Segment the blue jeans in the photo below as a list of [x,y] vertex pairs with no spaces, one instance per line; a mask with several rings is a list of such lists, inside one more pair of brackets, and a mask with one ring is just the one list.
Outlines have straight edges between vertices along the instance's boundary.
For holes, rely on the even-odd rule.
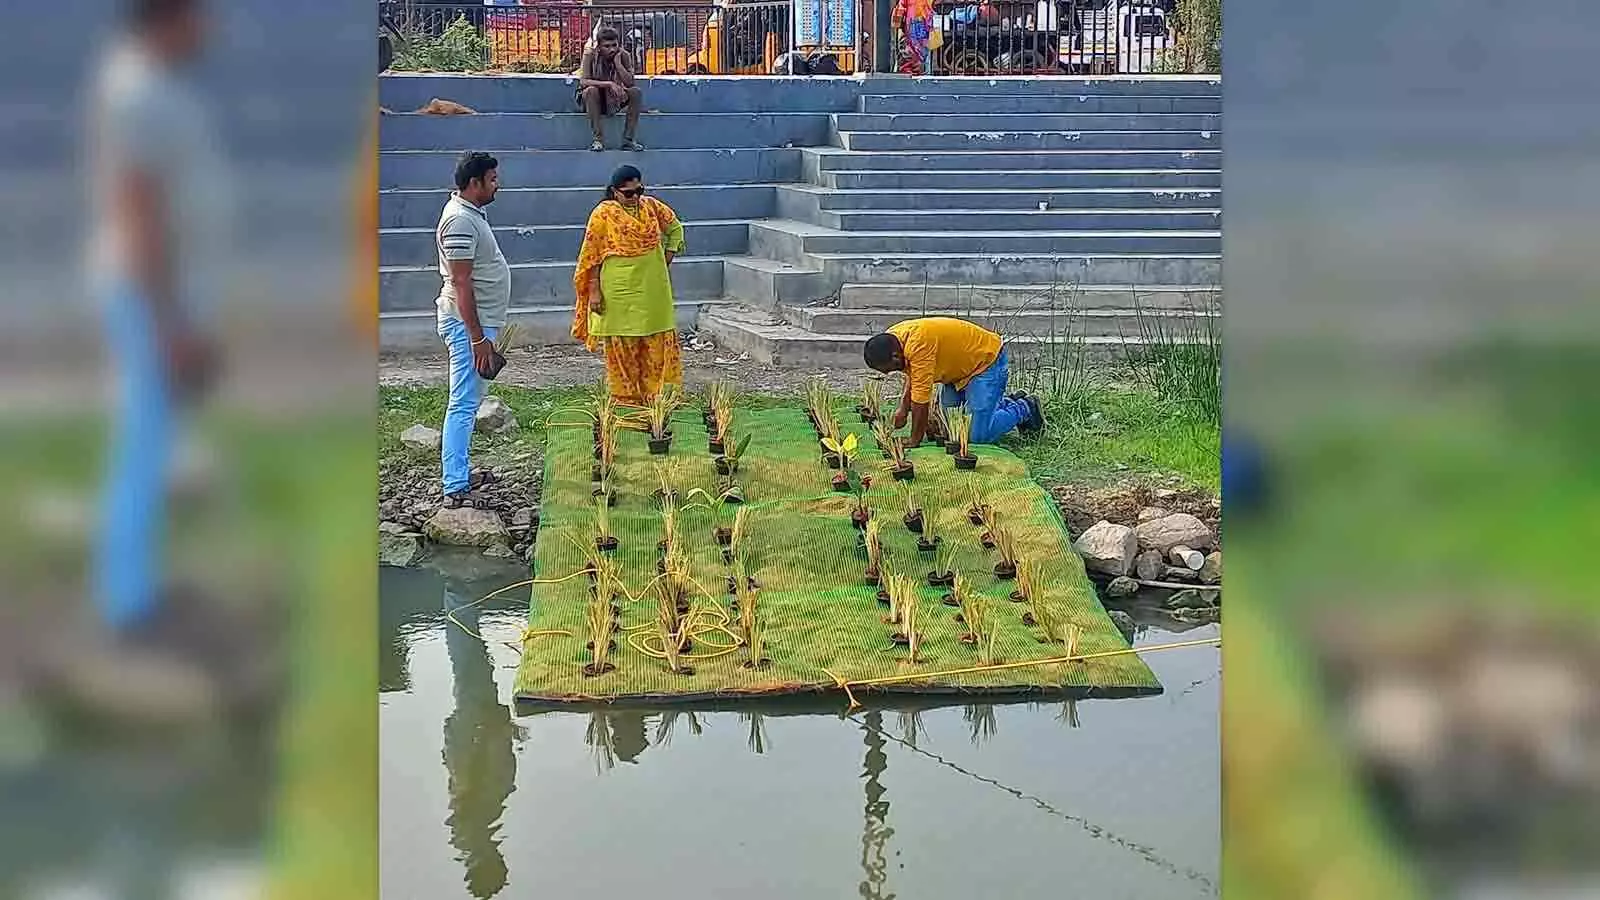
[[[467,491],[470,473],[469,450],[478,410],[486,383],[478,374],[474,364],[470,338],[463,321],[452,317],[439,320],[438,332],[446,345],[449,358],[449,397],[443,424],[441,453],[443,488],[446,495]],[[494,340],[499,329],[483,327],[485,339]]]
[[102,500],[102,519],[94,563],[94,592],[97,609],[106,625],[120,629],[134,624],[155,610],[163,570],[168,468],[178,422],[156,326],[144,297],[131,284],[113,286],[103,308],[109,348],[117,380],[115,421]]
[[1003,348],[995,361],[986,369],[973,377],[962,391],[958,391],[949,385],[942,386],[940,401],[943,407],[951,408],[965,405],[972,418],[970,441],[976,444],[994,443],[1001,437],[1010,432],[1030,416],[1029,404],[1005,396],[1008,379],[1008,355]]

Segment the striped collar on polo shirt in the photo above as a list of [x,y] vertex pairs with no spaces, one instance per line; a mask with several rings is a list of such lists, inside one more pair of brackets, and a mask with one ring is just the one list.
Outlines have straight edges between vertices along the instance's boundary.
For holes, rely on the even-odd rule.
[[473,204],[462,197],[459,192],[452,192],[452,201],[458,204],[462,207],[475,213],[482,217],[486,222],[488,220],[486,209],[477,205]]

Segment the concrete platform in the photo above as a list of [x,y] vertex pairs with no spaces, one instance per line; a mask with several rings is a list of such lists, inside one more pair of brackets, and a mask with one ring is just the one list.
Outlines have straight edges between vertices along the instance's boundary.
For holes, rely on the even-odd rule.
[[[775,186],[761,184],[647,185],[649,193],[671,206],[683,222],[722,219],[752,220],[770,216],[775,212]],[[603,198],[601,188],[587,187],[502,187],[489,210],[490,221],[534,225],[574,224],[584,222]],[[385,228],[434,227],[452,191],[442,188],[392,189],[379,192],[380,225]]]
[[[642,154],[611,151],[596,153],[579,148],[562,150],[494,150],[499,163],[503,187],[584,187],[599,193],[616,167],[627,163],[640,167],[649,184],[676,185],[705,184],[770,184],[797,181],[802,175],[799,149],[729,148],[651,149]],[[453,169],[464,147],[441,150],[390,150],[380,154],[380,188],[453,188]]]
[[[380,150],[445,150],[468,148],[490,151],[514,149],[586,150],[593,138],[586,116],[576,113],[493,113],[476,115],[446,116],[399,114],[383,117]],[[827,114],[802,112],[740,113],[647,113],[641,117],[637,137],[644,146],[657,149],[700,149],[713,145],[722,148],[779,148],[826,144],[831,123]],[[621,117],[613,117],[606,125],[607,146],[614,147],[620,142],[623,125]]]

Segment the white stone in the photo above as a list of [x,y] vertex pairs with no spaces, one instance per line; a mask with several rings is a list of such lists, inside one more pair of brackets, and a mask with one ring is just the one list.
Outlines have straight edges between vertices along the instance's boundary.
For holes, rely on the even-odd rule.
[[1138,541],[1133,529],[1103,520],[1084,532],[1074,544],[1074,548],[1083,558],[1086,568],[1115,576],[1126,576],[1130,570],[1138,550]]
[[399,437],[401,443],[413,449],[423,451],[436,451],[440,449],[443,436],[439,430],[420,424],[416,424],[402,432]]
[[1139,524],[1135,530],[1139,547],[1143,549],[1154,549],[1164,554],[1179,545],[1202,551],[1212,549],[1215,545],[1215,537],[1207,526],[1194,515],[1179,512]]

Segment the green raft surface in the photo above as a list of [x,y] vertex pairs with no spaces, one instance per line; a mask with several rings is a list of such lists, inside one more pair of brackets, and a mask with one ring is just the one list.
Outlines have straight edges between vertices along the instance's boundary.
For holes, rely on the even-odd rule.
[[[946,589],[927,586],[933,556],[917,551],[917,537],[904,526],[900,490],[859,415],[840,408],[835,416],[862,444],[854,469],[872,478],[867,500],[882,524],[887,570],[919,576],[919,661],[911,664],[905,647],[894,645],[874,588],[864,581],[865,558],[849,516],[852,497],[832,491],[821,449],[802,408],[794,406],[735,411],[733,434],[753,436],[738,474],[748,508],[744,560],[758,586],[768,664],[751,670],[744,650],[701,659],[733,644],[731,636],[713,631],[690,647],[685,660],[694,674],[677,674],[630,643],[628,631],[654,622],[660,520],[655,500],[658,463],[673,467],[680,495],[698,487],[715,496],[719,482],[699,408],[685,408],[674,415],[671,453],[652,457],[643,431],[622,432],[612,483],[611,532],[621,541],[614,557],[633,601],[624,598],[612,673],[585,676],[589,579],[579,574],[595,535],[591,428],[571,412],[549,430],[529,623],[514,693],[519,704],[628,701],[682,701],[836,691],[840,683],[928,673],[924,678],[850,690],[985,695],[1052,693],[1079,697],[1159,694],[1162,686],[1145,663],[1133,653],[991,671],[936,674],[980,665],[976,648],[961,642],[956,610],[939,602]],[[1128,645],[1100,604],[1055,508],[1016,456],[984,445],[975,471],[957,471],[941,447],[911,450],[916,480],[941,539],[957,544],[954,568],[992,599],[997,624],[996,663],[1011,663],[1065,656],[1063,643],[1046,644],[1021,618],[1029,606],[1007,600],[1016,585],[992,575],[997,556],[979,544],[980,531],[967,518],[969,483],[974,481],[1016,535],[1019,557],[1039,561],[1046,600],[1062,622],[1080,626],[1079,656],[1123,649]],[[728,568],[713,537],[714,526],[730,524],[736,507],[729,504],[719,515],[701,507],[680,514],[680,528],[702,596],[728,611]]]

